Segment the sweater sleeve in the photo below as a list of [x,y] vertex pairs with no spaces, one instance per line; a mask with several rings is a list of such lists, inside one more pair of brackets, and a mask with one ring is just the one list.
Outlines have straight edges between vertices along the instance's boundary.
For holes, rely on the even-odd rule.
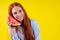
[[11,30],[8,26],[8,31],[12,40],[20,40],[18,37],[17,33],[16,33],[12,35],[11,32]]
[[32,31],[33,31],[35,38],[35,40],[40,40],[39,32],[40,33],[38,26],[39,27],[36,21],[35,20],[31,20]]

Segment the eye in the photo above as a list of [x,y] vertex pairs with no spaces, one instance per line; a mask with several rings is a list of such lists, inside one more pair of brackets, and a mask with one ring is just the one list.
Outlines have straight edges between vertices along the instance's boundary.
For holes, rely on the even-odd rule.
[[21,12],[21,10],[18,11]]
[[14,14],[17,14],[17,12],[14,12]]

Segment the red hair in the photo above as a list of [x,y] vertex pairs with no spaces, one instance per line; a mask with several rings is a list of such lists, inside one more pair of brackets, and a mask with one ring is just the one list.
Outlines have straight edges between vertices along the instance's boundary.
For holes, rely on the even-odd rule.
[[[34,37],[33,32],[31,26],[30,20],[27,15],[24,9],[20,3],[15,2],[13,3],[9,6],[8,12],[9,14],[10,15],[14,18],[12,14],[12,9],[14,6],[18,6],[22,8],[24,12],[24,18],[22,22],[22,26],[24,27],[25,37],[26,40],[34,40]],[[18,20],[18,22],[19,22],[19,21]]]

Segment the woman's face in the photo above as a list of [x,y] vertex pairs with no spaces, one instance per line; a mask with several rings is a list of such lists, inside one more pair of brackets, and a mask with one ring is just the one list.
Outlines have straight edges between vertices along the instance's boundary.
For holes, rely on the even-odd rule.
[[14,17],[15,18],[20,21],[22,21],[24,17],[24,13],[22,8],[18,6],[15,6],[14,8],[13,6],[12,13]]

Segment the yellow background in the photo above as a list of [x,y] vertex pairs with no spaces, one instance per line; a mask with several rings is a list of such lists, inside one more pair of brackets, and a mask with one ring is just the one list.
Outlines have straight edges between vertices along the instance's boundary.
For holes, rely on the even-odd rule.
[[0,0],[0,40],[10,40],[10,38],[8,32],[7,18],[8,14],[8,7],[11,3],[16,2],[18,2],[22,4],[25,9],[27,13],[30,18],[36,20],[38,23],[40,31],[40,36],[41,40],[60,40],[60,0]]

